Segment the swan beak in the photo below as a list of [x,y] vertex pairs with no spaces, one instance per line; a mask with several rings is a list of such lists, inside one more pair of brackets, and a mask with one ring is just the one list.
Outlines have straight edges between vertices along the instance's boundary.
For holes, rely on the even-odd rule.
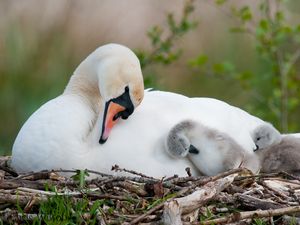
[[256,147],[253,151],[256,152],[258,149],[259,151],[259,146],[257,144]]
[[109,136],[110,132],[113,127],[117,122],[119,117],[118,118],[119,113],[127,109],[123,106],[119,104],[112,101],[108,101],[110,102],[106,102],[105,107],[103,120],[101,137],[100,138],[99,143],[101,144],[105,143]]

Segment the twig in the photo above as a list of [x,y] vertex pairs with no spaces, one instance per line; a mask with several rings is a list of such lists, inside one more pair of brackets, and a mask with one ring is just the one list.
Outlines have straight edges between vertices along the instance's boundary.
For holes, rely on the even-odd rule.
[[141,177],[150,179],[159,181],[159,179],[153,178],[155,177],[148,176],[142,173],[137,172],[132,170],[128,170],[124,168],[120,168],[118,165],[114,165],[111,170],[120,172],[124,172],[139,176]]
[[283,193],[279,191],[278,191],[271,187],[264,181],[259,181],[256,183],[258,183],[264,187],[270,190],[276,194],[277,195],[283,198],[284,199],[289,199],[289,197]]
[[137,223],[144,219],[146,217],[150,215],[154,212],[160,209],[164,206],[164,202],[162,203],[161,203],[152,208],[145,213],[140,216],[139,216],[131,221],[129,224],[132,225]]
[[8,173],[14,177],[17,177],[18,175],[18,173],[17,173],[11,169],[7,167],[0,165],[0,170],[2,170]]
[[223,178],[236,173],[242,172],[245,169],[241,168],[236,168],[238,169],[233,169],[219,174],[215,176],[210,177],[200,180],[194,182],[191,186],[187,187],[182,190],[178,192],[177,196],[182,195],[196,188],[197,186],[204,185],[210,182],[215,181],[219,179]]
[[39,215],[35,214],[19,213],[18,211],[9,209],[5,209],[4,211],[0,211],[0,215],[1,221],[5,224],[12,224],[13,222],[17,222],[18,225],[20,222],[24,222],[26,221],[27,223],[34,220],[34,219],[38,217],[38,216]]
[[[291,214],[293,213],[300,212],[300,206],[295,206],[293,207],[288,207],[270,210],[261,210],[242,212],[234,213],[227,216],[211,220],[204,221],[200,223],[204,225],[207,224],[212,224],[229,223],[238,221],[250,218],[260,218],[276,216],[287,214]],[[195,224],[199,224],[199,223],[192,223]]]
[[284,207],[287,207],[287,205],[283,205],[272,201],[260,199],[255,197],[243,194],[236,194],[235,196],[236,200],[242,204],[243,208],[245,207],[246,208],[249,210],[264,209],[264,210],[269,209],[276,209]]
[[[52,172],[57,173],[77,173],[77,170],[58,169],[56,170],[45,170],[37,172],[32,172],[24,174],[22,174],[12,180],[23,179],[25,179],[24,178],[36,175],[43,174],[44,176]],[[102,176],[103,177],[113,177],[113,176],[108,174],[102,173],[101,172],[87,169],[86,171],[89,173],[90,173]]]

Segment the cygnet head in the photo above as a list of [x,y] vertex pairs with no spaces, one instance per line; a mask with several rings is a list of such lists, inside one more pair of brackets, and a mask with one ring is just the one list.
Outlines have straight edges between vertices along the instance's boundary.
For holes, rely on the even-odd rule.
[[83,94],[88,94],[90,98],[97,98],[102,100],[102,106],[104,109],[100,138],[99,143],[104,144],[109,136],[111,130],[118,120],[119,118],[126,119],[132,114],[134,110],[142,101],[144,93],[144,89],[143,78],[139,60],[133,52],[127,47],[117,44],[108,44],[98,48],[85,59],[76,69],[65,91],[65,93],[75,89],[75,92],[84,87]]
[[259,149],[263,149],[268,147],[272,145],[280,143],[282,139],[281,135],[279,132],[272,124],[268,123],[263,123],[265,124],[261,125],[254,129],[251,135],[252,138],[257,148],[254,150],[256,151]]
[[182,158],[186,157],[188,153],[198,154],[199,150],[197,149],[191,144],[187,134],[195,125],[193,122],[194,121],[186,120],[179,123],[171,129],[166,140],[166,149],[169,154],[175,157],[179,157]]

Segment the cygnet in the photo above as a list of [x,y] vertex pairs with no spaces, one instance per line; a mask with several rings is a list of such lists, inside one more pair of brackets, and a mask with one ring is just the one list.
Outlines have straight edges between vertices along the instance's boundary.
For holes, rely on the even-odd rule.
[[206,126],[198,122],[191,120],[184,120],[173,127],[168,134],[165,144],[167,152],[175,158],[183,158],[187,156],[199,170],[202,174],[211,176],[234,168],[242,167],[246,167],[254,173],[257,173],[259,169],[259,161],[257,156],[246,151],[228,135],[217,130]]
[[285,171],[293,174],[300,175],[300,137],[299,133],[294,133],[281,135],[271,124],[266,124],[260,126],[256,128],[252,134],[253,139],[257,147],[256,153],[259,157],[261,164],[261,172],[267,173]]

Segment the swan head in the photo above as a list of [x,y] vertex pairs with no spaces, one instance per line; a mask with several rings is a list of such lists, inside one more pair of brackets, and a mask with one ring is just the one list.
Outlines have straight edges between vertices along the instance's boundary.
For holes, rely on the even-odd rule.
[[272,145],[280,143],[282,139],[281,135],[277,129],[272,125],[270,123],[266,123],[262,125],[261,125],[254,129],[254,130],[251,135],[252,138],[256,146],[256,149],[253,151],[257,151],[257,150],[266,148]]
[[135,109],[142,101],[144,93],[144,89],[143,78],[139,60],[135,54],[127,47],[117,44],[108,44],[98,48],[91,54],[79,65],[74,74],[88,74],[88,82],[94,84],[96,83],[101,97],[103,109],[103,115],[101,131],[99,142],[101,144],[105,143],[109,136],[110,132],[119,119],[126,119],[133,113]]

